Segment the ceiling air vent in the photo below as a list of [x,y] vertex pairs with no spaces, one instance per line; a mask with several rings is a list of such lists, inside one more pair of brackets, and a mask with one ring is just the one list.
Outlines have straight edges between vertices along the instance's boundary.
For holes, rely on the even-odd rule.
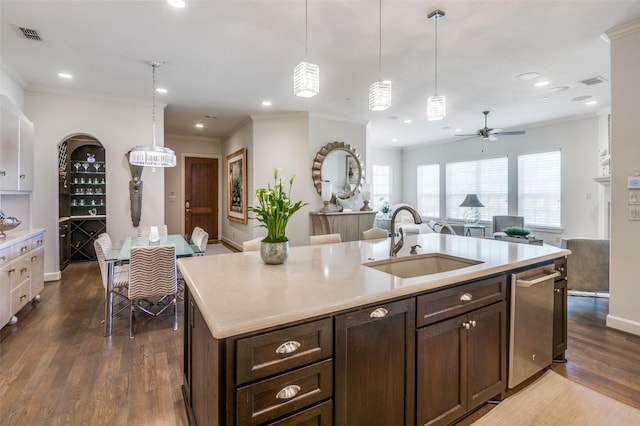
[[579,81],[581,83],[588,86],[592,86],[598,84],[603,83],[607,80],[600,76],[597,76],[595,77]]
[[23,27],[19,27],[19,28],[22,33],[22,34],[26,39],[36,41],[43,41],[42,39],[36,30]]

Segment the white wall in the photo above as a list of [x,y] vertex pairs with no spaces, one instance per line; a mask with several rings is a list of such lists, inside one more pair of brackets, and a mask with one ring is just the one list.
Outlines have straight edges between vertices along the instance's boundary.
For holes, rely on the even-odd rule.
[[[221,195],[224,188],[222,184],[222,177],[225,164],[222,154],[222,142],[216,139],[187,137],[173,135],[165,135],[165,145],[171,148],[176,152],[177,164],[175,168],[165,168],[164,189],[165,220],[170,234],[180,234],[191,233],[192,229],[185,229],[184,220],[184,190],[185,180],[184,157],[205,157],[218,159],[219,204],[218,209],[220,218],[224,212]],[[175,198],[172,202],[169,196],[171,192],[175,193]],[[220,230],[220,220],[218,226]]]
[[[403,151],[399,149],[374,146],[369,148],[369,160],[366,167],[371,174],[371,165],[390,166],[392,171],[392,188],[391,199],[388,200],[390,205],[404,202],[405,198],[403,190],[405,181],[406,169],[403,163]],[[367,182],[371,182],[370,178]]]
[[[465,161],[497,157],[507,155],[509,158],[510,184],[509,196],[510,214],[517,214],[516,206],[517,200],[517,155],[561,149],[562,153],[562,222],[563,232],[553,233],[536,230],[535,235],[542,238],[548,243],[558,245],[563,237],[598,237],[598,197],[600,185],[592,179],[601,173],[598,165],[599,135],[599,116],[594,112],[591,116],[568,120],[551,122],[529,127],[525,136],[501,137],[499,141],[482,143],[478,138],[464,141],[450,140],[436,144],[404,149],[402,153],[401,172],[402,200],[396,200],[416,205],[416,166],[437,163],[441,164],[441,216],[445,218],[444,196],[445,165],[449,162]],[[393,158],[392,153],[385,149],[372,148],[372,162],[382,161],[386,158]]]
[[611,43],[611,73],[612,91],[611,122],[612,126],[611,141],[612,160],[611,187],[611,242],[610,265],[610,302],[606,325],[640,335],[640,274],[638,274],[638,261],[640,249],[640,221],[630,221],[629,216],[629,198],[627,186],[628,178],[640,174],[640,144],[638,140],[640,133],[639,107],[640,85],[637,78],[640,67],[640,21],[636,21],[608,32]]
[[8,73],[4,66],[2,66],[2,59],[0,55],[0,93],[6,95],[20,111],[24,112],[24,90],[23,86],[16,81],[11,74]]
[[[93,136],[103,144],[106,154],[107,190],[107,230],[114,241],[136,234],[130,218],[129,182],[131,178],[129,164],[124,154],[134,145],[151,145],[152,127],[150,116],[151,106],[121,102],[38,92],[26,91],[25,96],[25,113],[35,124],[35,166],[33,199],[33,228],[46,228],[45,247],[45,274],[59,272],[58,237],[58,185],[57,144],[71,136],[81,133]],[[140,223],[146,225],[164,223],[164,170],[159,167],[155,173],[145,168],[142,177],[144,183],[142,211]],[[164,111],[156,109],[157,145],[163,145],[163,135]]]

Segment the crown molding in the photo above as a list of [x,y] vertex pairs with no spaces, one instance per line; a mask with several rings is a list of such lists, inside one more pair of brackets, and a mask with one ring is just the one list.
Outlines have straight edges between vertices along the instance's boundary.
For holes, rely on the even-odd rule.
[[[38,93],[51,94],[61,96],[72,97],[97,101],[117,103],[121,103],[139,106],[152,107],[153,103],[152,101],[130,98],[115,97],[79,92],[60,90],[37,86],[28,86],[24,89],[30,92]],[[165,109],[168,104],[166,103],[156,101],[156,107]]]
[[607,36],[610,40],[615,40],[627,37],[640,32],[640,20],[636,20],[613,28],[605,32]]

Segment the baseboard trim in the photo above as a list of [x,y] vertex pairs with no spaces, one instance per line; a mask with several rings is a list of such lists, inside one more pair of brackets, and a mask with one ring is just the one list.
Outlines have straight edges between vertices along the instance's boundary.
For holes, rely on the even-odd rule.
[[59,271],[52,273],[45,273],[44,276],[44,280],[45,282],[52,281],[57,281],[61,279],[61,272]]
[[241,243],[240,245],[236,242],[228,238],[223,236],[220,240],[224,243],[234,248],[239,251],[242,251],[242,247]]
[[608,327],[623,331],[629,333],[640,336],[640,323],[638,322],[629,320],[624,318],[618,317],[608,314],[606,318],[606,324]]

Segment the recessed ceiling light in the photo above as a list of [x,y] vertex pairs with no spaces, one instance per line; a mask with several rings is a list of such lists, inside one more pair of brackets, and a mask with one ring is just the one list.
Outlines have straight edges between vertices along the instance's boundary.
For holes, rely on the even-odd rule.
[[585,101],[591,98],[591,96],[587,95],[583,95],[585,96],[579,96],[572,99],[572,101],[578,102],[581,101]]
[[454,132],[461,132],[464,130],[460,128],[458,128],[454,130],[456,131]]
[[412,121],[411,119],[405,119],[404,122],[405,124],[409,124],[413,122]]
[[195,127],[198,128],[204,128],[204,123],[200,122],[198,123],[196,123]]
[[547,81],[542,81],[535,83],[534,86],[537,87],[542,87],[547,85],[550,83]]
[[167,0],[168,3],[172,6],[176,8],[182,8],[186,7],[187,3],[186,0]]
[[520,80],[525,81],[531,80],[537,78],[539,75],[539,73],[535,72],[528,72],[519,75],[515,77]]
[[595,105],[597,104],[597,101],[595,100],[591,100],[587,102],[584,104],[588,106]]
[[163,88],[158,88],[155,90],[159,93],[165,94],[169,91],[167,89]]
[[262,105],[265,106],[271,106],[272,104],[272,102],[267,100],[263,100],[265,101],[262,101]]
[[65,79],[72,79],[73,77],[72,75],[68,73],[67,73],[62,72],[58,73],[58,76]]
[[550,93],[555,93],[565,91],[569,89],[569,87],[567,86],[558,86],[548,89],[549,94]]

